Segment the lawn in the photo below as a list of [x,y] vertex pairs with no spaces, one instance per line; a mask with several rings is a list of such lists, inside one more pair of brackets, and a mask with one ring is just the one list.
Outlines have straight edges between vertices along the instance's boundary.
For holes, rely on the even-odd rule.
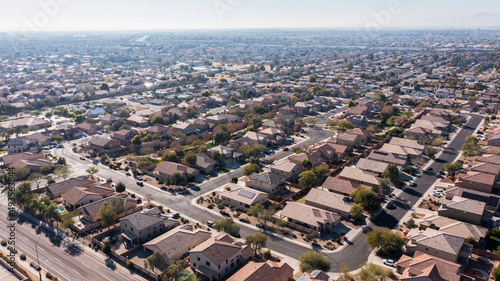
[[305,196],[303,197],[298,200],[296,201],[300,203],[305,203]]

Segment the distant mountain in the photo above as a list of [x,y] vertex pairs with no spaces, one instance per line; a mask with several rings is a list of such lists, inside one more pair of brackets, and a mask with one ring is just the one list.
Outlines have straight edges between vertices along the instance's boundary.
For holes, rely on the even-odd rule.
[[401,26],[408,27],[427,27],[438,28],[442,27],[449,28],[500,28],[500,14],[484,13],[479,13],[477,14],[464,16],[446,17],[434,17],[420,18],[407,20],[401,23]]

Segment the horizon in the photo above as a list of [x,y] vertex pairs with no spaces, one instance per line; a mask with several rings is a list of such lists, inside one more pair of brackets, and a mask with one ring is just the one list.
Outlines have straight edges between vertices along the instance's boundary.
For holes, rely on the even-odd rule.
[[259,0],[250,1],[238,0],[215,0],[211,1],[191,0],[180,2],[153,0],[142,2],[127,0],[122,1],[112,0],[101,2],[94,0],[64,0],[30,1],[24,0],[25,5],[9,2],[0,4],[0,32],[29,32],[33,33],[44,32],[74,32],[161,31],[222,30],[323,29],[384,31],[389,30],[405,30],[496,29],[500,29],[500,14],[489,11],[500,11],[500,1],[486,0],[472,4],[467,0],[437,2],[426,0],[415,3],[404,0],[360,0],[354,3],[339,1],[316,0],[308,2],[300,0],[277,0],[270,2]]

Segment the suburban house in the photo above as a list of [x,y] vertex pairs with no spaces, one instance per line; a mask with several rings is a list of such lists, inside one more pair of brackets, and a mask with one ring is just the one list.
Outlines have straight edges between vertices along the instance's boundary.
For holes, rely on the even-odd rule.
[[339,175],[339,179],[347,180],[353,183],[353,185],[357,186],[361,185],[374,188],[378,188],[379,184],[379,182],[376,174],[364,171],[363,170],[351,167],[345,167]]
[[500,175],[500,164],[494,164],[490,163],[478,162],[469,161],[465,166],[464,164],[464,170],[467,171],[481,172],[494,175],[497,177],[495,180],[498,180],[498,175]]
[[30,160],[22,159],[18,160],[13,163],[10,164],[9,167],[16,168],[28,168],[30,172],[34,173],[40,171],[41,167],[46,166],[50,166],[54,163],[53,162],[50,158],[42,158],[38,159],[34,159]]
[[111,188],[98,186],[88,187],[89,188],[81,187],[75,187],[71,189],[62,195],[64,206],[69,210],[73,210],[77,208],[109,196],[111,196],[114,194],[114,190]]
[[331,212],[318,208],[301,203],[297,202],[287,202],[286,206],[283,209],[278,215],[282,218],[286,218],[287,222],[290,227],[294,227],[302,230],[315,232],[320,233],[328,231],[334,227],[340,222],[341,218],[340,214]]
[[146,134],[149,134],[153,136],[156,135],[162,137],[167,137],[168,135],[169,130],[168,127],[161,125],[155,125],[153,126],[148,128],[144,130]]
[[257,174],[253,174],[249,176],[249,181],[246,182],[246,186],[271,194],[281,192],[284,188],[283,184],[285,183],[285,176],[280,175],[272,172],[265,172]]
[[407,242],[406,249],[406,255],[412,255],[418,251],[424,253],[435,256],[442,259],[453,262],[457,262],[467,264],[472,250],[472,246],[468,244],[465,244],[465,238],[445,233],[429,228],[423,230],[413,229],[409,231],[406,237]]
[[314,167],[317,166],[325,164],[321,158],[315,155],[310,154],[306,153],[301,153],[301,154],[289,156],[288,161],[301,165],[302,161],[306,160],[306,159],[312,162]]
[[205,173],[211,173],[214,171],[215,167],[218,163],[218,162],[212,159],[204,153],[198,153],[197,155],[196,166],[199,170],[204,172]]
[[365,171],[378,174],[382,174],[386,169],[389,165],[388,163],[372,160],[364,158],[361,158],[356,165],[356,168]]
[[8,142],[6,147],[10,154],[11,153],[18,153],[30,151],[34,151],[36,152],[40,151],[40,147],[38,141],[34,139],[20,138],[15,138],[13,139],[12,139]]
[[131,126],[140,127],[147,127],[149,124],[149,119],[146,117],[135,114],[127,118],[127,123],[131,125]]
[[444,198],[440,200],[441,205],[438,210],[438,215],[478,225],[481,225],[484,220],[486,220],[485,212],[486,208],[486,203],[471,199],[469,199],[457,196],[455,196],[450,200]]
[[235,269],[249,260],[253,255],[254,251],[252,247],[248,245],[241,245],[237,243],[228,234],[221,234],[216,237],[212,237],[189,251],[190,257],[190,266],[197,274],[201,274],[209,280],[218,280],[231,273]]
[[413,159],[417,159],[422,155],[423,151],[424,150],[419,150],[412,148],[386,143],[377,151],[381,152],[397,155],[401,157],[402,158],[406,158],[411,160]]
[[486,209],[490,212],[494,213],[496,216],[500,216],[500,195],[482,192],[464,188],[452,186],[448,186],[444,197],[451,200],[455,196],[476,200],[482,202],[486,204]]
[[390,164],[395,164],[399,166],[405,166],[407,163],[407,157],[393,153],[389,152],[385,152],[376,150],[373,150],[369,155],[367,158],[368,159],[383,162]]
[[497,177],[497,175],[486,173],[474,171],[468,171],[464,173],[459,173],[456,178],[455,186],[460,187],[466,188],[483,192],[491,193],[495,184]]
[[481,243],[485,237],[488,229],[477,225],[460,221],[446,217],[444,217],[437,215],[427,215],[420,221],[419,225],[420,229],[424,230],[429,227],[440,231],[446,233],[461,237],[466,239],[472,237],[477,241]]
[[338,135],[335,139],[337,144],[338,144],[351,147],[356,147],[361,145],[361,138],[359,135],[350,133],[345,133]]
[[352,205],[349,197],[341,195],[325,190],[314,188],[312,188],[306,196],[305,199],[305,204],[314,207],[326,210],[331,212],[338,213],[344,218],[348,218],[350,210]]
[[[101,199],[92,203],[87,204],[77,209],[81,216],[89,223],[95,223],[101,220],[101,216],[99,211],[103,204],[109,203],[113,200],[119,199],[123,200],[124,213],[126,213],[127,211],[132,210],[137,208],[137,200],[129,197],[125,194],[119,194]],[[118,217],[123,214],[121,213],[116,215]]]
[[45,158],[45,154],[36,152],[21,152],[23,153],[8,154],[1,157],[0,158],[0,163],[5,167],[9,167],[14,163],[20,160],[32,160],[41,159]]
[[240,186],[235,184],[231,184],[226,185],[231,189],[220,192],[219,197],[225,202],[238,208],[248,209],[253,205],[258,203],[263,204],[268,201],[268,193],[258,191],[254,189]]
[[99,128],[96,124],[92,123],[84,122],[83,123],[77,124],[76,127],[77,129],[90,135],[92,135],[96,133],[99,129]]
[[401,275],[399,280],[403,281],[424,280],[435,281],[439,280],[454,281],[462,281],[463,276],[459,274],[461,265],[451,261],[418,251],[416,251],[412,257],[407,255],[402,255],[396,264],[397,272]]
[[180,259],[193,248],[208,240],[212,236],[210,232],[199,228],[195,230],[193,226],[189,224],[185,224],[177,227],[143,244],[144,250],[147,253],[152,254],[155,252],[160,251],[166,254],[170,261],[175,261]]
[[265,262],[257,262],[251,261],[226,280],[229,281],[254,281],[258,280],[275,281],[286,281],[293,280],[293,268],[286,263],[282,263],[274,262],[269,260]]
[[10,120],[5,121],[0,123],[0,129],[6,130],[10,128],[13,128],[20,127],[23,129],[27,129],[31,127],[36,127],[40,129],[44,127],[44,125],[49,124],[49,122],[43,119],[38,118],[34,117],[28,117],[24,118],[21,118]]
[[224,163],[230,163],[238,161],[241,159],[242,155],[241,153],[235,151],[235,149],[233,148],[222,145],[218,145],[207,150],[211,153],[214,151],[218,151],[221,155],[221,159],[220,161]]
[[353,184],[350,180],[345,180],[333,177],[328,177],[325,181],[322,186],[322,188],[328,189],[330,191],[343,195],[348,196],[356,190],[357,185],[353,185]]
[[198,170],[189,167],[184,165],[172,162],[164,161],[163,161],[154,169],[155,173],[161,177],[168,177],[172,176],[176,173],[180,174],[184,176],[191,174],[196,176],[200,174],[199,173]]
[[120,224],[120,229],[122,233],[122,237],[126,240],[129,245],[136,245],[150,240],[167,231],[166,220],[167,222],[167,217],[162,215],[160,210],[157,207],[152,209],[145,209],[139,212],[134,213],[119,220]]
[[113,139],[105,138],[98,136],[94,136],[88,143],[88,147],[91,148],[96,148],[105,150],[107,153],[112,154],[120,152],[123,148],[121,146],[119,141]]
[[115,131],[111,136],[112,139],[120,141],[126,143],[131,143],[132,138],[139,134],[138,133],[136,130],[118,130],[120,131]]
[[65,180],[46,186],[46,192],[50,199],[54,199],[59,197],[75,187],[82,187],[87,188],[95,186],[96,182],[92,180],[89,180],[87,176],[81,176],[72,178]]
[[403,138],[394,137],[390,140],[389,144],[396,145],[407,148],[411,148],[423,152],[425,148],[425,145],[419,144],[417,140],[414,140]]
[[284,176],[285,176],[285,180],[289,181],[293,181],[298,178],[299,174],[303,172],[302,166],[296,163],[285,161],[287,162],[282,162],[275,164],[271,166],[270,167],[271,172]]
[[172,125],[172,130],[174,133],[177,132],[183,133],[185,135],[191,135],[197,133],[197,129],[196,128],[193,124],[185,122],[181,123],[176,123]]

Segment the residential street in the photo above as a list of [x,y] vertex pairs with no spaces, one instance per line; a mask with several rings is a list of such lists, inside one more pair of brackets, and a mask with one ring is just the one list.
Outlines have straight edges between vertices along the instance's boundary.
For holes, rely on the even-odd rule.
[[[81,244],[74,244],[70,238],[60,238],[41,232],[37,232],[32,223],[22,218],[16,225],[15,234],[15,247],[19,253],[24,253],[30,261],[37,261],[35,243],[38,241],[37,247],[40,264],[43,269],[53,274],[61,280],[75,281],[94,280],[106,280],[110,281],[115,280],[119,281],[126,280],[147,280],[136,274],[132,274],[129,270],[115,263],[108,268],[105,263],[105,257],[100,253],[98,253],[88,247]],[[2,225],[8,225],[7,216],[7,207],[1,203],[0,208],[0,221]],[[0,239],[7,240],[9,233],[3,230],[0,234]],[[5,197],[5,193],[1,196]],[[19,259],[18,255],[15,259]]]

